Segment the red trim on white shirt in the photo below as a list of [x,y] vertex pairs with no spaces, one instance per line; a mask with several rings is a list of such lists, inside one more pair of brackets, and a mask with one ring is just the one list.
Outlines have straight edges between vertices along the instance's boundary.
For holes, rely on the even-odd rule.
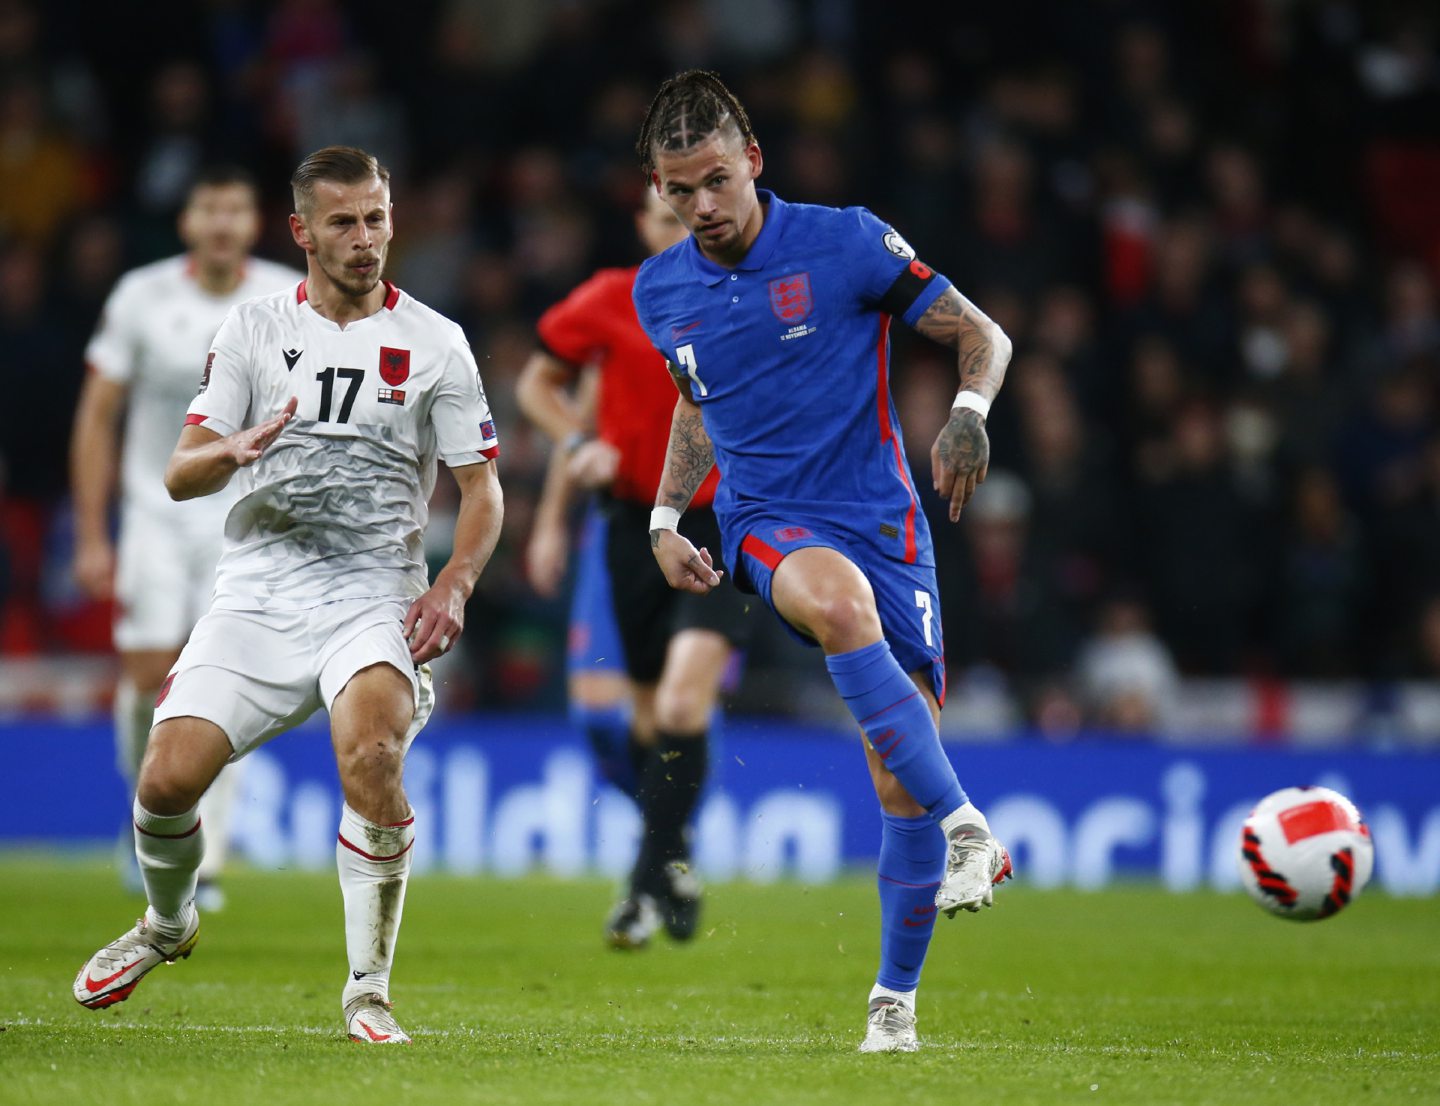
[[203,424],[207,420],[208,416],[201,414],[191,413],[187,415],[184,425],[187,426]]
[[[383,305],[385,309],[393,310],[397,304],[401,293],[399,289],[389,281],[382,281],[387,291],[386,297]],[[296,304],[302,304],[306,302],[308,297],[306,280],[302,280],[297,288]]]

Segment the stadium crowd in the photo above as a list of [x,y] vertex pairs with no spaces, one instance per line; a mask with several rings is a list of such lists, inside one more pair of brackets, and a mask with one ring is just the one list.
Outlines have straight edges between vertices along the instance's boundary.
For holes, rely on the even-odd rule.
[[[289,170],[311,148],[336,141],[370,148],[395,172],[395,283],[466,326],[504,442],[505,534],[475,596],[453,693],[493,707],[559,705],[566,610],[525,585],[522,553],[546,464],[546,444],[517,412],[513,393],[539,314],[598,266],[638,261],[630,221],[643,185],[632,146],[648,93],[665,74],[694,64],[717,68],[745,100],[766,143],[765,184],[789,201],[865,202],[1010,333],[1017,353],[993,416],[991,476],[956,527],[930,496],[951,672],[998,671],[1035,714],[1063,692],[1115,725],[1144,724],[1145,707],[1102,692],[1115,673],[1389,679],[1440,677],[1440,124],[1440,18],[1420,0],[1022,2],[941,14],[868,0],[420,0],[405,7],[335,0],[96,6],[0,0],[0,381],[9,415],[0,425],[0,656],[109,651],[110,613],[74,586],[65,458],[87,339],[114,280],[128,267],[179,251],[174,215],[197,168],[221,160],[251,167],[266,193],[264,255],[297,264],[285,227]],[[950,355],[897,335],[894,386],[913,466],[921,475],[956,383]],[[777,710],[793,700],[780,673],[798,665],[776,633],[754,646],[755,704]]]

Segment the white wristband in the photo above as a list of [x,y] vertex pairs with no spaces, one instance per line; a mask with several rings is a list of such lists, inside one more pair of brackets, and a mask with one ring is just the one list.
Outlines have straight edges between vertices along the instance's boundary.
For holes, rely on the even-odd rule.
[[957,394],[952,405],[952,412],[958,409],[968,409],[977,412],[983,420],[987,418],[992,402],[977,392],[970,390],[961,390]]
[[651,512],[649,531],[664,530],[677,530],[681,512],[671,507],[665,506],[657,506]]

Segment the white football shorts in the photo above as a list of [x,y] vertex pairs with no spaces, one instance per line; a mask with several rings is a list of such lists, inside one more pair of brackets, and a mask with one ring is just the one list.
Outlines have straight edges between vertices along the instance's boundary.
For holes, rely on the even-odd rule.
[[216,566],[223,548],[223,517],[213,519],[214,526],[177,526],[175,521],[137,508],[123,511],[117,551],[116,582],[116,618],[113,635],[116,648],[122,651],[176,649],[185,641],[192,627],[210,606],[214,588]]
[[406,748],[428,720],[434,701],[428,665],[416,669],[402,634],[402,623],[411,601],[394,597],[339,600],[304,610],[267,612],[211,609],[196,625],[158,699],[153,722],[189,715],[215,723],[228,736],[236,760],[305,720],[321,706],[328,710],[354,674],[377,663],[388,663],[410,679],[415,696],[415,714],[406,737]]

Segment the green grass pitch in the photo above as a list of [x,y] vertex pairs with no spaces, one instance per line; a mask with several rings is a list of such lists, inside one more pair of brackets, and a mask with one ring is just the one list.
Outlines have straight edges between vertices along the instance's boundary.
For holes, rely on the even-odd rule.
[[1395,901],[1372,891],[1339,917],[1307,926],[1270,919],[1240,895],[1170,895],[1144,886],[1090,894],[1002,888],[996,909],[939,923],[919,1004],[922,1051],[905,1057],[856,1054],[876,953],[874,885],[859,876],[825,887],[726,885],[710,888],[701,936],[688,947],[664,943],[638,954],[608,952],[598,938],[612,888],[599,880],[414,878],[391,995],[414,1046],[368,1049],[345,1040],[337,1006],[344,969],[338,888],[332,876],[238,871],[229,879],[230,909],[206,918],[194,957],[152,974],[129,1001],[102,1013],[83,1010],[68,996],[72,977],[87,955],[126,927],[139,908],[105,865],[39,855],[0,855],[5,908],[0,930],[0,1100],[6,1103],[268,1105],[327,1103],[664,1104],[957,1103],[1440,1103],[1440,909],[1435,901]]

